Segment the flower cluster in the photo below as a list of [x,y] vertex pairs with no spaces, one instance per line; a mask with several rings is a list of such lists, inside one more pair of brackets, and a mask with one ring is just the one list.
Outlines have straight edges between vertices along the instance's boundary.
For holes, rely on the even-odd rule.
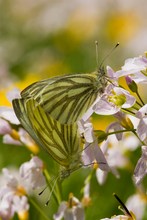
[[31,160],[22,164],[19,169],[19,172],[15,172],[10,171],[6,168],[3,168],[2,172],[3,176],[0,178],[4,180],[4,182],[0,189],[0,218],[6,220],[10,219],[15,215],[13,214],[17,213],[20,220],[27,220],[29,215],[28,211],[29,209],[29,203],[28,198],[32,191],[33,188],[33,190],[45,185],[45,179],[43,175],[43,163],[37,156],[33,156]]
[[[111,168],[119,165],[119,163],[125,163],[125,158],[120,159],[119,156],[123,157],[122,153],[120,155],[119,151],[123,151],[123,148],[119,149],[114,142],[114,137],[111,139],[110,135],[114,134],[116,138],[116,141],[121,141],[124,143],[126,139],[122,134],[126,132],[131,132],[130,136],[134,135],[134,149],[140,145],[141,145],[142,155],[137,164],[134,173],[134,179],[136,184],[139,184],[147,174],[147,104],[143,100],[139,94],[138,89],[138,84],[147,83],[147,57],[139,57],[135,58],[126,60],[125,64],[120,71],[114,72],[111,67],[107,66],[107,76],[113,81],[106,88],[102,96],[97,99],[91,107],[84,115],[80,123],[82,123],[82,130],[79,124],[79,129],[84,136],[86,141],[85,146],[87,142],[93,143],[94,147],[96,143],[96,140],[100,141],[104,141],[101,147],[103,149],[103,153],[107,154],[108,160],[107,159],[108,164]],[[87,121],[93,113],[101,115],[112,115],[118,120],[112,123],[107,127],[105,132],[103,131],[97,133],[95,132],[96,137],[94,137],[94,131],[91,124]],[[119,84],[119,78],[125,76],[126,81],[129,88],[134,94],[132,94],[120,85]],[[108,162],[112,156],[115,152],[119,160],[112,163],[112,161]],[[124,147],[131,149],[132,145],[130,141],[130,146]],[[110,150],[109,148],[110,143],[114,147]],[[105,165],[106,163],[102,158],[102,161]],[[96,162],[99,163],[99,158]]]
[[[85,215],[84,208],[89,206],[91,203],[90,191],[92,175],[94,172],[99,185],[105,184],[108,173],[112,173],[115,177],[120,178],[119,168],[125,168],[130,166],[130,159],[126,156],[128,152],[133,152],[140,149],[140,158],[133,169],[132,178],[137,189],[137,193],[129,198],[126,203],[130,211],[121,215],[111,217],[111,219],[124,219],[141,220],[144,212],[147,199],[144,194],[143,181],[147,174],[147,105],[141,95],[138,87],[147,82],[147,57],[138,57],[127,60],[121,70],[115,72],[111,67],[107,66],[107,77],[108,83],[102,95],[98,97],[88,110],[78,122],[78,132],[84,139],[83,149],[81,150],[82,164],[84,168],[89,167],[92,172],[87,176],[83,192],[83,199],[79,200],[71,193],[67,202],[61,202],[60,196],[56,195],[56,200],[60,203],[58,211],[53,217],[55,220],[59,220],[63,218],[66,220],[72,219],[79,220],[85,220]],[[6,180],[5,185],[0,190],[0,217],[4,220],[10,220],[16,212],[20,219],[27,219],[28,217],[30,188],[35,189],[45,185],[45,179],[43,173],[44,166],[42,161],[35,155],[30,161],[25,163],[20,166],[18,179],[14,176],[4,167],[3,174]],[[13,108],[4,107],[0,107],[0,133],[3,137],[4,144],[25,145],[29,150],[35,154],[39,151],[37,146],[34,141],[20,124],[14,113]],[[93,113],[100,115],[112,115],[114,120],[107,126],[105,130],[96,130],[92,122],[91,117]],[[14,98],[19,97],[19,92],[15,90],[8,96],[10,101]],[[54,185],[59,181],[58,175],[51,188],[51,192],[55,189],[59,194],[59,188]],[[129,89],[119,83],[121,77],[125,78],[127,84]],[[136,202],[139,206],[136,208]],[[138,207],[140,208],[138,212]]]

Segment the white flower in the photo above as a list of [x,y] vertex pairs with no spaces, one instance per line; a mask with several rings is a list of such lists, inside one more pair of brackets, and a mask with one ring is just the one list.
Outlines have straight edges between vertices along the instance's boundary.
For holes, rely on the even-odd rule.
[[17,145],[21,146],[22,144],[19,140],[15,139],[9,134],[5,134],[3,137],[3,143],[6,144],[10,144]]
[[17,118],[12,108],[10,107],[0,107],[0,117],[8,121],[13,124],[17,125],[21,124],[20,123]]
[[103,171],[103,170],[100,169],[96,169],[96,178],[99,184],[102,185],[105,183],[108,173]]
[[78,122],[79,130],[80,133],[84,135],[85,140],[85,144],[84,149],[82,153],[82,160],[85,166],[91,165],[95,162],[98,163],[99,168],[106,171],[110,171],[109,165],[108,164],[102,151],[98,145],[96,137],[95,137],[92,124],[88,121],[85,122],[82,120]]
[[116,135],[117,140],[121,140],[123,135],[121,132],[119,133],[116,132],[123,129],[119,122],[114,122],[112,123],[107,127],[106,132],[110,132],[111,130],[116,131],[115,137]]
[[32,187],[32,189],[35,189],[44,185],[45,183],[45,178],[43,174],[43,170],[44,166],[42,161],[36,156],[34,156],[31,160],[22,164],[20,168],[20,176],[22,177],[23,181],[25,181],[28,185]]
[[22,220],[27,219],[28,219],[28,213],[29,207],[28,200],[26,196],[20,196],[22,197],[18,196],[14,196],[13,201],[13,207],[16,213],[18,213],[19,219],[24,219]]
[[122,108],[129,108],[133,106],[136,100],[134,96],[130,95],[130,94],[127,90],[120,88],[116,86],[116,88],[114,85],[110,84],[106,89],[105,92],[97,102],[93,106],[93,111],[98,114],[103,115],[111,115],[117,113]]
[[84,122],[85,121],[82,120],[78,121],[78,127],[80,134],[83,134],[85,139],[88,143],[92,143],[94,140],[93,127],[92,122],[91,124],[89,120],[88,120]]
[[24,213],[28,212],[29,206],[27,197],[25,196],[26,192],[25,188],[24,187],[21,183],[21,179],[19,177],[19,182],[18,180],[15,176],[10,173],[8,169],[5,168],[2,170],[5,178],[6,182],[0,190],[0,217],[5,220],[10,219],[13,217],[15,212],[19,214],[19,212]]
[[136,83],[147,82],[147,77],[146,75],[142,73],[142,71],[146,71],[147,65],[147,58],[143,57],[134,57],[136,58],[131,58],[126,60],[124,66],[123,65],[122,70],[120,70],[114,73],[114,77],[120,77],[128,75],[130,75],[130,76]]
[[7,93],[7,97],[10,102],[11,104],[12,102],[12,100],[17,98],[21,98],[20,91],[18,88],[15,88],[11,90]]
[[136,112],[136,117],[140,119],[140,120],[137,127],[137,133],[140,139],[146,144],[147,144],[147,104],[145,104],[142,108],[141,107],[137,113]]
[[111,219],[116,220],[132,220],[130,219],[135,220],[135,219],[129,217],[131,216],[121,215],[117,215],[119,216],[114,216],[110,218],[105,218],[100,220],[113,220]]
[[55,220],[62,220],[60,219],[64,218],[64,220],[84,220],[85,218],[84,209],[82,203],[75,197],[74,197],[72,193],[69,195],[69,199],[68,202],[63,201],[60,205],[56,214],[55,213],[53,217],[54,219]]
[[92,105],[83,116],[82,119],[85,121],[87,121],[94,112],[97,114],[104,115],[111,115],[117,113],[122,108],[128,108],[132,107],[135,103],[136,100],[134,96],[133,96],[126,90],[117,86],[116,84],[116,86],[113,84],[109,84],[106,88],[104,93],[103,93],[101,97],[98,96],[94,103]]
[[[7,120],[11,123],[14,124],[19,125],[20,123],[16,116],[12,107],[0,107],[0,117],[1,117],[6,120]],[[10,102],[11,104],[12,102],[12,100],[16,98],[20,98],[20,90],[16,88],[14,88],[14,89],[10,91],[7,93],[7,97]]]
[[134,171],[134,179],[136,184],[140,184],[140,183],[147,174],[147,146],[142,146],[142,153],[141,157],[138,161]]
[[145,104],[142,108],[141,107],[137,113],[136,114],[136,118],[137,116],[140,120],[141,119],[146,117],[147,119],[147,104]]
[[[104,155],[111,170],[114,175],[118,178],[119,178],[119,174],[117,170],[117,168],[124,168],[129,162],[128,158],[126,156],[126,151],[131,151],[136,149],[136,146],[138,146],[138,139],[133,135],[129,135],[125,136],[122,140],[118,141],[118,140],[116,137],[116,135],[111,135],[107,138],[108,139],[101,144],[101,149]],[[96,169],[96,177],[99,184],[103,184],[105,182],[107,175],[107,173],[102,170],[98,169],[97,171]]]
[[115,73],[113,69],[109,66],[107,66],[106,69],[108,77],[112,80],[115,80],[115,84],[116,83],[118,82],[116,80],[118,79],[114,76],[115,74]]
[[137,220],[142,220],[144,214],[145,208],[146,210],[147,199],[146,195],[144,195],[137,193],[139,194],[135,194],[131,196],[127,199],[126,206],[128,209],[132,211],[135,215]]
[[[0,216],[3,220],[7,220],[11,219],[14,215],[15,211],[14,212],[14,208],[12,204],[13,198],[13,194],[7,193],[6,192],[4,196],[0,196]],[[1,190],[0,193],[1,195]]]
[[0,119],[0,134],[3,135],[11,133],[12,129],[9,123],[5,120],[1,118]]
[[[36,145],[34,141],[26,131],[22,128],[18,128],[18,130],[13,129],[12,125],[9,122],[9,116],[8,118],[6,113],[5,117],[6,115],[5,119],[1,118],[0,119],[0,134],[4,135],[3,136],[3,143],[8,144],[21,145],[25,145],[31,151],[36,154],[39,150],[38,146]],[[6,112],[2,111],[3,114]],[[13,120],[12,118],[13,123],[15,120],[15,119]]]
[[142,118],[139,123],[137,127],[137,133],[140,139],[146,144],[147,144],[147,118]]

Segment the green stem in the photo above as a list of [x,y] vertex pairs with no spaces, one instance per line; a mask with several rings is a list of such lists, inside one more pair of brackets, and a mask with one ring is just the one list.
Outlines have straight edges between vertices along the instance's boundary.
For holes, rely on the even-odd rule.
[[128,109],[126,109],[122,108],[123,112],[128,113],[134,116],[136,114],[134,112]]
[[136,104],[138,104],[138,106],[142,107],[142,104],[141,104],[137,101],[136,100]]
[[46,215],[42,210],[38,204],[31,198],[30,197],[28,198],[30,202],[36,209],[41,215],[45,220],[49,220],[51,219],[47,216]]
[[136,132],[136,129],[131,129],[133,130],[120,130],[108,133],[107,132],[107,136],[119,133],[129,132],[133,132],[133,133],[138,139],[141,143],[143,145],[145,145],[145,143],[141,140]]
[[128,132],[132,131],[133,133],[137,130],[135,129],[131,130],[133,129],[129,130],[120,130],[108,133],[107,132],[107,136],[120,133]]
[[135,128],[134,131],[132,129],[133,134],[138,138],[142,145],[146,145],[140,138],[136,132]]
[[145,104],[142,99],[138,92],[138,90],[136,93],[139,99],[144,106]]
[[137,112],[139,109],[139,108],[135,106],[133,106],[132,109],[135,109]]

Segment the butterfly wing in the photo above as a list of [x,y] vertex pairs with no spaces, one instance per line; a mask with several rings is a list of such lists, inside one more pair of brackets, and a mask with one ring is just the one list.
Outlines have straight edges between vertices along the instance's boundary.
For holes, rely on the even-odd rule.
[[83,115],[94,102],[99,94],[100,94],[103,86],[100,81],[96,71],[96,73],[87,74],[89,73],[81,74],[76,74],[53,78],[41,81],[33,84],[26,88],[21,94],[22,98],[33,98],[41,105],[45,112],[50,114],[53,118],[57,120],[63,124],[71,124],[80,119]]
[[45,113],[44,109],[33,99],[28,99],[25,101],[22,99],[19,100],[17,100],[19,99],[13,100],[13,106],[17,116],[24,127],[39,145],[43,147],[53,158],[57,162],[68,169],[74,169],[72,168],[80,163],[80,137],[78,131],[77,125],[76,123],[69,125],[65,124],[61,124],[56,120],[51,117],[48,113]]

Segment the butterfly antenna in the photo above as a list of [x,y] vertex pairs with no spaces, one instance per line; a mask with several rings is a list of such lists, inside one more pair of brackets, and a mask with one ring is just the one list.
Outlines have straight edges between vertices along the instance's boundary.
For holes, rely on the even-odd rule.
[[133,216],[131,214],[125,205],[118,196],[114,193],[113,194],[113,195],[121,205],[126,213],[127,214],[131,217]]
[[48,187],[48,185],[46,185],[46,187],[39,193],[38,194],[39,196],[43,194],[44,192]]
[[48,206],[49,203],[53,192],[55,188],[57,182],[60,176],[61,175],[58,175],[55,180],[52,187],[51,191],[50,191],[48,199],[46,203],[45,202],[45,206]]
[[98,41],[95,41],[96,53],[96,60],[97,68],[99,66],[99,62],[98,57],[99,59],[98,50]]
[[113,52],[119,45],[119,41],[111,50],[103,59],[99,67],[100,70],[102,66],[105,61]]

